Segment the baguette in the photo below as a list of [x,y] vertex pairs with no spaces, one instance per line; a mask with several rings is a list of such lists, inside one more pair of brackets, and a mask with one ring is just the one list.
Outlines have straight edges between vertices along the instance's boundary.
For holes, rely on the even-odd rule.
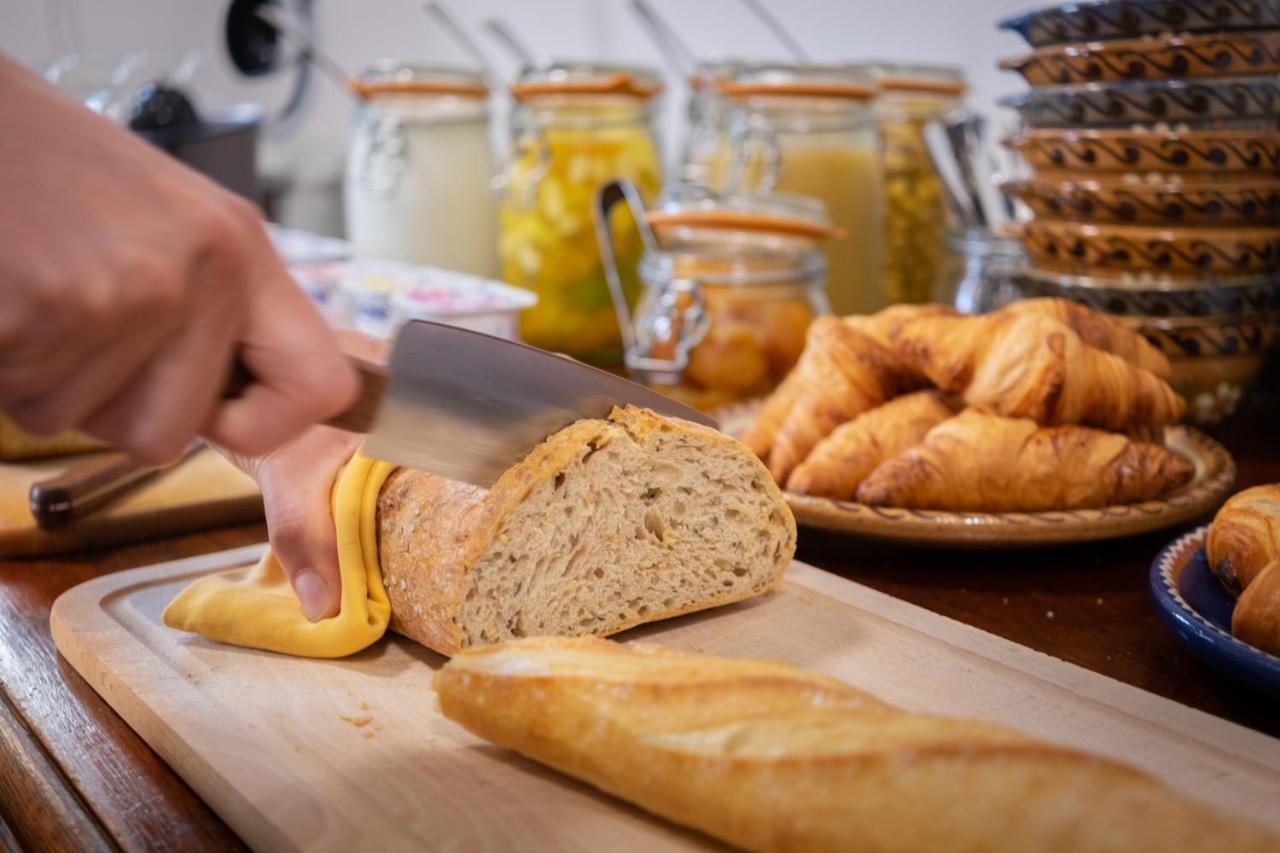
[[745,599],[774,588],[793,557],[796,539],[795,521],[764,465],[742,444],[712,429],[632,408],[617,408],[607,420],[582,420],[553,435],[487,490],[412,469],[399,469],[385,484],[378,501],[379,561],[392,613],[391,628],[447,656],[474,645],[536,635],[606,635],[643,623]]
[[462,653],[437,672],[434,682],[443,714],[479,736],[523,754],[664,817],[748,850],[956,851],[1132,851],[1161,850],[1274,851],[1279,840],[1266,829],[1224,816],[1201,803],[1182,797],[1153,778],[1118,762],[1054,745],[999,725],[901,711],[843,683],[780,664],[685,655],[648,644],[540,638]]

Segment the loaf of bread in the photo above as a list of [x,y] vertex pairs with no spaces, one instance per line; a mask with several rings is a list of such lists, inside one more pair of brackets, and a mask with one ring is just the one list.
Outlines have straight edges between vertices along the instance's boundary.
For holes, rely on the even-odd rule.
[[0,414],[0,461],[16,461],[37,458],[69,455],[102,449],[106,446],[96,439],[75,431],[69,431],[50,436],[41,436],[30,433],[23,429],[7,415]]
[[486,490],[415,470],[397,470],[383,487],[378,506],[380,567],[392,612],[391,628],[447,656],[470,646],[535,635],[607,635],[638,624],[741,600],[774,588],[792,559],[797,536],[793,517],[763,464],[744,445],[708,427],[660,417],[645,410],[619,407],[607,420],[582,420],[555,434]]
[[1218,813],[1126,765],[1046,742],[996,724],[904,712],[838,681],[779,664],[691,656],[638,642],[625,646],[599,639],[535,638],[461,653],[435,675],[442,713],[479,736],[532,758],[652,812],[745,849],[803,851],[1275,851],[1280,839],[1265,829]]

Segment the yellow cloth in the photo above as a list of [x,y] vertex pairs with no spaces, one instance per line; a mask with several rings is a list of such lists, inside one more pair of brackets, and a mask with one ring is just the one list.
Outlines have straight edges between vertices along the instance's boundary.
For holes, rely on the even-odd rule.
[[163,614],[164,625],[222,642],[306,657],[333,658],[350,655],[376,642],[385,632],[389,622],[390,608],[380,573],[377,549],[377,503],[380,489],[395,466],[363,456],[358,452],[337,477],[332,498],[341,581],[341,607],[337,616],[314,622],[307,620],[279,563],[269,552],[244,576],[211,575],[193,582],[168,605]]

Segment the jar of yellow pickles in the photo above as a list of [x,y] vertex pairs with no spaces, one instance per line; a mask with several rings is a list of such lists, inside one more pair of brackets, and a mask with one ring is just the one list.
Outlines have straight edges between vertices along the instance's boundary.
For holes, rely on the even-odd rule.
[[[825,295],[826,260],[820,243],[836,235],[819,200],[789,195],[720,195],[705,188],[687,184],[667,189],[650,211],[635,214],[647,247],[638,270],[644,289],[638,306],[625,327],[627,369],[636,380],[703,410],[767,394],[786,376],[803,352],[806,330],[815,316],[831,311]],[[636,192],[610,193],[607,188],[602,210],[625,195],[638,206]],[[602,252],[608,265],[613,253],[602,232]]]
[[733,193],[779,191],[821,199],[833,225],[843,233],[826,246],[829,269],[827,292],[836,314],[872,313],[883,305],[883,199],[879,143],[872,103],[876,90],[874,78],[864,71],[841,66],[801,65],[752,65],[729,68],[717,81],[721,106],[704,112],[708,126],[691,132],[703,141],[690,155],[707,159],[704,163],[686,164],[686,172],[700,168],[712,188]]
[[[598,364],[620,364],[623,350],[618,323],[604,275],[593,226],[592,207],[599,186],[618,177],[632,181],[646,200],[654,198],[662,184],[661,164],[652,123],[652,105],[661,88],[657,73],[642,69],[592,64],[553,64],[527,69],[512,87],[511,140],[507,161],[499,182],[499,252],[505,281],[537,293],[539,302],[521,315],[521,337],[528,343]],[[642,249],[634,224],[625,210],[620,210],[611,224],[618,248],[620,272],[627,298],[634,301],[637,291],[636,269]]]
[[923,131],[926,124],[960,108],[966,87],[962,70],[948,66],[872,63],[862,66],[876,78],[880,93],[876,100],[876,112],[883,140],[886,207],[884,287],[887,303],[935,301],[953,263],[948,246],[951,228],[942,184],[925,145]]

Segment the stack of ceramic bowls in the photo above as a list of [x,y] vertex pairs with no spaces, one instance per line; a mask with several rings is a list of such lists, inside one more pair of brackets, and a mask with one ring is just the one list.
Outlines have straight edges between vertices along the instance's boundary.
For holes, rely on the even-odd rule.
[[1230,413],[1257,371],[1280,319],[1280,0],[1103,0],[1092,3],[1072,3],[1007,19],[1000,26],[1020,33],[1033,48],[1026,55],[1001,62],[1001,67],[1019,72],[1031,85],[1030,91],[1003,101],[1021,114],[1023,129],[1009,142],[1030,166],[1031,176],[1003,186],[1035,215],[1016,226],[1032,265],[1016,277],[1025,296],[1064,296],[1128,318],[1172,359],[1175,385],[1189,399],[1189,419],[1209,424]]

